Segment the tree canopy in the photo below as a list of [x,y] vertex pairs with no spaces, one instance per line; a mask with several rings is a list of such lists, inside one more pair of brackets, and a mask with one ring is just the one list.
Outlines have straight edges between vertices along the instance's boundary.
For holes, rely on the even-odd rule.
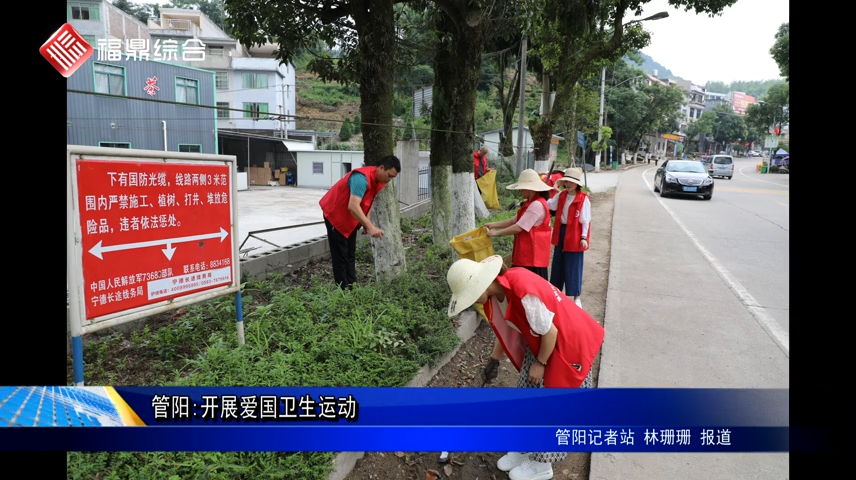
[[780,74],[789,82],[789,22],[781,25],[775,36],[775,42],[770,51],[771,55],[778,65],[780,70]]

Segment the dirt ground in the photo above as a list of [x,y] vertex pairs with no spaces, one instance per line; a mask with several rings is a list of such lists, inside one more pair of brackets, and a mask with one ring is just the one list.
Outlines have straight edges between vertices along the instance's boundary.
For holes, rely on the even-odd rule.
[[[367,452],[364,458],[358,461],[354,469],[344,480],[424,480],[429,469],[440,471],[442,479],[449,478],[472,480],[502,480],[508,478],[507,474],[496,468],[496,462],[506,452],[464,453],[451,452],[447,463],[439,463],[439,452]],[[584,265],[583,289],[581,297],[582,307],[603,325],[609,272],[614,193],[614,189],[608,192],[592,194],[592,244],[585,256]],[[462,346],[450,362],[444,366],[427,386],[431,387],[482,387],[479,374],[491,352],[496,337],[487,323],[482,322],[473,337]],[[554,479],[562,479],[589,480],[590,453],[570,454],[562,463],[554,465]],[[501,365],[498,377],[489,387],[517,387],[517,372],[507,358]],[[597,386],[600,358],[599,354],[594,365],[594,381]]]

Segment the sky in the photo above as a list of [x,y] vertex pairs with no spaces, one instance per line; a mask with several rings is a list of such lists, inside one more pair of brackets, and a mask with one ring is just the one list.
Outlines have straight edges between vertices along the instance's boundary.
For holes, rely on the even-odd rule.
[[701,86],[710,81],[720,81],[724,82],[780,79],[779,69],[769,52],[775,41],[775,35],[780,25],[789,22],[789,2],[781,0],[739,0],[730,7],[726,7],[721,16],[711,18],[706,15],[698,15],[693,11],[685,12],[669,5],[667,0],[653,0],[644,6],[641,19],[663,11],[670,13],[668,18],[643,23],[644,28],[651,33],[651,44],[641,50],[674,74]]
[[[652,34],[650,45],[641,50],[676,75],[701,86],[710,81],[720,81],[724,82],[780,79],[779,69],[769,52],[775,40],[774,36],[781,24],[789,22],[789,2],[782,0],[739,0],[717,17],[710,17],[680,10],[670,6],[667,0],[653,0],[644,6],[641,19],[663,11],[669,12],[669,18],[644,22],[643,26]],[[150,3],[165,4],[164,0],[138,0],[134,3]]]

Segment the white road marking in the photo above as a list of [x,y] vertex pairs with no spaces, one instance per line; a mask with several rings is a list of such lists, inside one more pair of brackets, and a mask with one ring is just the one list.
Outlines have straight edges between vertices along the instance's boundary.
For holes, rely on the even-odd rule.
[[747,175],[743,172],[744,169],[749,168],[748,165],[747,167],[743,167],[738,170],[743,176],[753,181],[756,181],[768,183],[776,185],[780,187],[786,188],[790,189],[788,185],[785,185],[775,182],[753,178]]
[[[738,297],[741,302],[776,343],[789,359],[789,335],[781,327],[776,320],[769,315],[764,308],[754,298],[727,270],[700,242],[674,213],[653,190],[652,185],[643,174],[643,179],[651,192],[678,225],[693,242],[697,248],[720,276]],[[647,174],[653,168],[643,172]]]

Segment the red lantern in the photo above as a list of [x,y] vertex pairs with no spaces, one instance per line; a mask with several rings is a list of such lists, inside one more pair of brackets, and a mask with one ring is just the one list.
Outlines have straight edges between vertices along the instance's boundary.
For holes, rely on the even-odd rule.
[[779,136],[780,132],[780,129],[778,125],[776,125],[774,129],[774,132],[776,136]]

